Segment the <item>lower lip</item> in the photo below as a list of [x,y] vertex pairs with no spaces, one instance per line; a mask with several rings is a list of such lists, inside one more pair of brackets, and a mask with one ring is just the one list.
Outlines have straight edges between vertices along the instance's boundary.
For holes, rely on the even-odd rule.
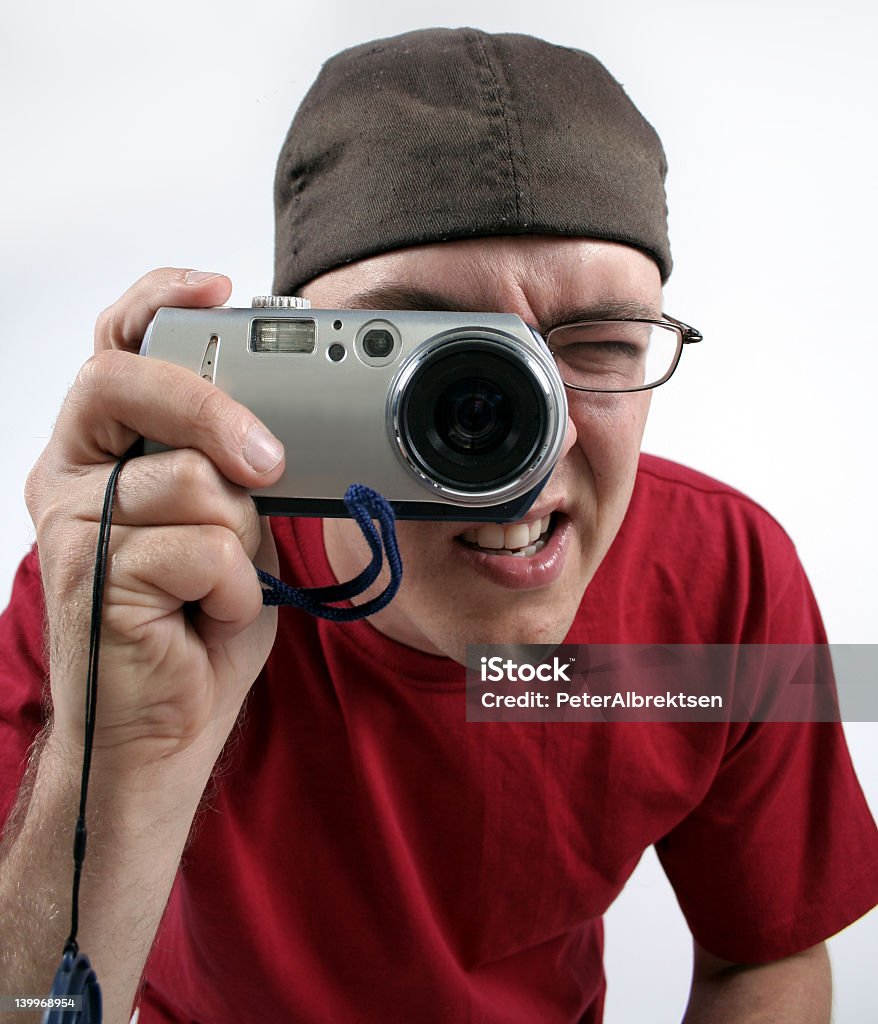
[[530,590],[549,586],[557,581],[563,571],[570,541],[573,533],[571,520],[557,512],[554,527],[550,536],[542,549],[530,557],[519,557],[508,555],[488,555],[457,541],[457,546],[460,557],[464,558],[475,571],[495,584],[510,590]]

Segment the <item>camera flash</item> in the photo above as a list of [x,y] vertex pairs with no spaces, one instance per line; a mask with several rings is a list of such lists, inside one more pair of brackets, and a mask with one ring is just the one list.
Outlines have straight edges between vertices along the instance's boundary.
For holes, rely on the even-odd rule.
[[316,325],[314,320],[306,319],[279,319],[275,320],[255,319],[251,324],[250,351],[260,353],[281,353],[312,354],[316,349]]

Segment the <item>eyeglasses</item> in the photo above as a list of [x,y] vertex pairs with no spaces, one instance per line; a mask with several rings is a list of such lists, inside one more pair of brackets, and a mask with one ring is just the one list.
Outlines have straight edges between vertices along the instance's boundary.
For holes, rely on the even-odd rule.
[[648,390],[664,383],[671,377],[679,362],[684,345],[703,341],[702,334],[696,329],[663,313],[661,320],[608,320],[588,321],[561,325],[550,330],[545,340],[555,359],[563,383],[574,390],[612,393]]

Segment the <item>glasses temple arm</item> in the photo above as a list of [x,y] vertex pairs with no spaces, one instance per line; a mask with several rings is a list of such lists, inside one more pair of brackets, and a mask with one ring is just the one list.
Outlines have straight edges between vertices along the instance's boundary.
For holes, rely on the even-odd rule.
[[662,318],[681,330],[682,340],[683,344],[697,343],[703,341],[703,336],[701,332],[695,328],[663,312]]

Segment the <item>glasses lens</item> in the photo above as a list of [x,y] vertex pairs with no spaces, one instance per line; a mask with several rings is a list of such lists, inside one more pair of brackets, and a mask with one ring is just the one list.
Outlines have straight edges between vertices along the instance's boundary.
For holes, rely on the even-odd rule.
[[676,365],[681,338],[673,327],[632,321],[595,321],[557,327],[549,333],[547,341],[556,361],[562,380],[568,385],[599,391],[623,391],[654,386],[664,381]]

